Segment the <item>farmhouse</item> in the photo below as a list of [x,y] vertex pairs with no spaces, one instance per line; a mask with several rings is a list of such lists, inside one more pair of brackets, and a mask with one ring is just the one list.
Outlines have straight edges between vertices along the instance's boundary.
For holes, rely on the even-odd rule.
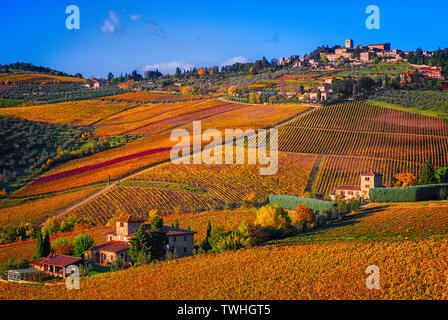
[[339,186],[329,194],[331,199],[335,201],[338,196],[342,196],[344,199],[359,198],[369,198],[369,190],[372,188],[378,188],[382,187],[382,174],[374,172],[369,173],[360,175],[360,186]]
[[[106,243],[93,247],[88,251],[84,253],[84,258],[94,265],[107,265],[120,257],[126,262],[130,261],[129,250],[129,239],[131,239],[135,231],[143,224],[145,230],[149,230],[151,226],[146,219],[130,215],[126,215],[116,221],[116,230],[111,232],[106,233]],[[177,257],[192,255],[194,247],[194,231],[171,227],[164,226],[168,240],[166,247],[168,252],[176,253]]]
[[69,274],[66,269],[71,265],[77,265],[81,264],[83,260],[81,258],[77,257],[62,255],[49,255],[48,257],[44,257],[34,261],[29,264],[36,270],[44,272],[51,275],[55,277],[64,278]]

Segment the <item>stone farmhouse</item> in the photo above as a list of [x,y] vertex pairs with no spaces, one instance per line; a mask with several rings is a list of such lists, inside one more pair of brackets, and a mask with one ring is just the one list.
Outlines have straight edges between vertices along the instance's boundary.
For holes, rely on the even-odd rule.
[[382,174],[374,172],[363,174],[360,175],[360,186],[340,186],[330,192],[330,198],[335,201],[338,196],[342,196],[346,200],[354,198],[369,198],[369,190],[372,188],[379,188],[383,187],[382,184]]
[[[90,263],[97,265],[107,265],[114,261],[119,257],[123,258],[125,262],[130,262],[129,249],[129,239],[131,239],[135,231],[143,224],[145,230],[149,230],[151,226],[146,219],[130,215],[126,215],[116,221],[116,230],[106,233],[106,242],[100,245],[93,247],[84,254],[84,258]],[[194,231],[171,227],[164,226],[168,239],[166,247],[168,252],[175,254],[179,257],[187,256],[193,254],[194,244]]]

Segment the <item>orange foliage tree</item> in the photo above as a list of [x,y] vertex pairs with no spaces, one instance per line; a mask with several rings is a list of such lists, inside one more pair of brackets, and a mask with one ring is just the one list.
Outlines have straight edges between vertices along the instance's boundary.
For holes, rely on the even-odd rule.
[[411,173],[398,173],[393,176],[395,182],[394,185],[395,188],[403,188],[407,187],[416,186],[417,184],[417,180],[416,176]]
[[205,68],[200,68],[198,71],[199,76],[204,76],[207,72]]

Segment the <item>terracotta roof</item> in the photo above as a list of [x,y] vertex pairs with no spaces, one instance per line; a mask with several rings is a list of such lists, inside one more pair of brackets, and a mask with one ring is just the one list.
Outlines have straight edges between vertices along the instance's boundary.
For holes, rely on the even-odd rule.
[[370,171],[370,172],[363,174],[360,175],[362,176],[384,176],[380,173],[374,172],[375,171]]
[[358,186],[340,186],[335,189],[337,190],[348,190],[357,191],[361,191],[361,188]]
[[196,232],[194,231],[177,228],[170,227],[166,226],[164,226],[164,228],[166,232],[167,236],[182,235],[195,234]]
[[144,222],[147,220],[143,218],[131,215],[125,215],[116,220],[118,222],[135,223],[140,222]]
[[82,259],[78,257],[69,256],[63,255],[49,255],[51,256],[41,258],[30,263],[32,265],[38,265],[49,264],[62,267],[65,267],[81,261],[82,261]]
[[105,243],[91,248],[90,250],[104,251],[109,252],[114,252],[114,253],[123,251],[129,249],[129,245],[128,242],[124,241],[110,241]]

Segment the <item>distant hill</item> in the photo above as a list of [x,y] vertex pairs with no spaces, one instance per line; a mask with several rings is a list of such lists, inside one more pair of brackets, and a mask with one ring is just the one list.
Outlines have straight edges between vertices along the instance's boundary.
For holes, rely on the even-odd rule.
[[58,76],[77,77],[82,78],[81,74],[72,75],[56,70],[47,67],[37,66],[30,63],[20,62],[16,62],[10,64],[0,65],[0,73],[36,73],[54,75]]

